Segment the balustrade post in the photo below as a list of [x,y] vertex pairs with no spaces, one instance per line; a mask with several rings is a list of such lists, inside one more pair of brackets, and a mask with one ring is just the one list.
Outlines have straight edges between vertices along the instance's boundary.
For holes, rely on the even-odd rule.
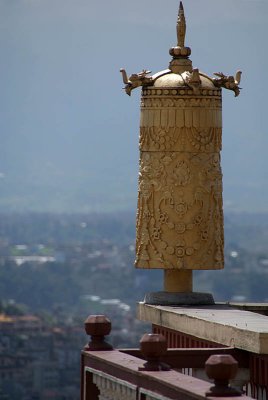
[[222,397],[241,396],[241,392],[235,388],[230,386],[229,381],[235,378],[238,370],[238,364],[236,360],[230,355],[224,354],[219,355],[213,355],[209,357],[205,364],[205,370],[209,378],[214,380],[214,386],[211,387],[209,391],[206,392],[206,396],[218,397]]
[[147,361],[143,367],[139,368],[139,370],[150,371],[158,371],[163,370],[167,371],[171,368],[166,364],[161,362],[160,357],[167,353],[167,343],[166,339],[163,335],[159,334],[155,334],[149,333],[151,334],[144,334],[140,341],[140,349],[142,354]]
[[84,349],[87,351],[110,350],[113,350],[113,346],[105,341],[105,336],[110,334],[111,330],[111,321],[104,315],[90,315],[85,321],[84,326],[85,324],[85,330],[88,335],[91,336],[91,339]]

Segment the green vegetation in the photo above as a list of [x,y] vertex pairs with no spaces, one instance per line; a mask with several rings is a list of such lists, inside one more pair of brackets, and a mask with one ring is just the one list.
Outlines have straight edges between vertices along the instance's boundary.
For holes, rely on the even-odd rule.
[[[76,315],[87,313],[86,308],[103,309],[102,303],[86,301],[87,296],[98,296],[102,299],[119,299],[134,308],[136,301],[142,300],[145,292],[150,291],[162,290],[162,271],[137,270],[133,267],[134,257],[135,223],[134,214],[92,214],[58,215],[48,214],[2,215],[0,226],[0,298],[5,299],[12,299],[19,303],[24,304],[31,310],[36,311],[45,310],[50,311],[60,307]],[[212,292],[216,300],[222,301],[240,297],[246,301],[268,301],[268,249],[267,245],[268,225],[268,215],[254,216],[244,214],[227,216],[225,221],[226,241],[225,269],[221,271],[195,271],[195,290]]]
[[[82,323],[89,314],[105,314],[112,319],[113,329],[109,341],[116,347],[137,347],[142,334],[151,327],[135,319],[135,302],[142,300],[146,292],[162,290],[163,280],[162,271],[154,270],[139,270],[134,268],[135,215],[126,214],[77,214],[73,215],[33,214],[22,215],[18,214],[0,216],[0,300],[0,313],[18,320],[25,314],[35,314],[43,327],[38,334],[29,324],[29,329],[21,335],[20,324],[15,331],[1,331],[2,342],[11,344],[4,355],[11,361],[15,351],[17,368],[19,358],[28,360],[28,365],[18,370],[23,379],[15,378],[19,387],[14,388],[14,379],[5,378],[0,386],[0,397],[9,394],[8,399],[20,400],[24,393],[33,393],[33,387],[41,393],[46,388],[38,383],[32,384],[32,367],[38,365],[42,373],[47,370],[47,360],[44,365],[43,354],[47,353],[54,371],[53,380],[54,390],[58,390],[61,395],[63,388],[72,388],[75,394],[79,392],[79,354],[86,341]],[[218,271],[196,271],[194,275],[194,290],[212,292],[216,301],[239,301],[268,302],[268,248],[267,244],[268,232],[268,215],[234,215],[226,216],[225,223],[226,246],[225,251],[225,269]],[[70,365],[66,366],[65,357],[60,356],[63,348],[73,354],[69,359]],[[24,382],[31,382],[30,386]]]

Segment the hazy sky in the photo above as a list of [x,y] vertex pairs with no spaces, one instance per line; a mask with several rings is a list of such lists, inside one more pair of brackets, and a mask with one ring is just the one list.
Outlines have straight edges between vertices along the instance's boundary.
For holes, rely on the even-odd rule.
[[[5,198],[0,205],[6,208],[12,198],[15,204],[35,204],[39,197],[50,191],[55,195],[50,209],[60,210],[60,205],[64,203],[64,208],[82,207],[85,211],[87,202],[109,202],[120,203],[120,207],[135,207],[138,165],[139,89],[129,99],[121,89],[123,84],[118,70],[124,66],[129,74],[146,68],[156,72],[167,68],[170,58],[167,50],[176,43],[175,28],[179,1],[145,1],[45,0],[0,0],[0,171],[0,190]],[[247,209],[268,209],[268,141],[266,116],[267,112],[267,81],[266,77],[268,24],[268,0],[185,0],[184,5],[187,21],[186,45],[191,47],[193,65],[209,75],[221,71],[228,75],[233,74],[240,68],[243,72],[241,84],[243,89],[239,98],[234,98],[233,93],[226,91],[223,96],[224,117],[223,162],[225,204],[229,207]],[[114,192],[120,192],[121,198],[113,198]]]

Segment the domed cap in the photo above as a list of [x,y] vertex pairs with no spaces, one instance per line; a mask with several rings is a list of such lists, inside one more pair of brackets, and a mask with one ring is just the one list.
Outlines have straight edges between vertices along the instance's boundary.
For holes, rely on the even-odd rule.
[[[169,68],[156,74],[151,77],[152,81],[148,86],[152,86],[158,88],[178,88],[183,87],[197,95],[201,94],[201,90],[205,89],[202,94],[208,93],[220,95],[222,92],[218,89],[224,86],[224,88],[235,91],[235,96],[239,96],[240,90],[239,86],[241,75],[241,71],[237,71],[236,76],[227,76],[222,73],[214,73],[218,78],[212,78],[205,74],[200,72],[198,68],[192,68],[192,62],[189,58],[191,51],[190,47],[185,47],[186,27],[186,21],[182,1],[180,1],[177,23],[176,27],[177,35],[177,46],[170,48],[169,53],[173,57],[169,64]],[[148,76],[147,79],[151,79]]]
[[[137,74],[133,74],[128,77],[126,72],[124,69],[120,69],[125,85],[124,89],[129,96],[132,90],[140,86],[144,88],[148,87],[167,88],[173,88],[186,87],[186,89],[194,92],[194,94],[199,94],[202,89],[209,90],[218,89],[223,87],[230,90],[233,90],[236,96],[240,94],[240,89],[239,85],[241,76],[241,71],[237,71],[236,76],[227,76],[220,72],[214,74],[217,78],[212,78],[205,74],[200,72],[198,68],[192,68],[192,62],[189,58],[191,51],[190,47],[185,47],[186,25],[186,21],[182,1],[180,1],[179,9],[176,28],[177,34],[177,45],[169,49],[169,53],[173,57],[169,64],[169,68],[157,73],[152,76],[147,76],[151,72],[145,69]],[[217,92],[220,93],[219,89]]]
[[169,69],[160,72],[152,76],[154,87],[161,88],[174,88],[185,87],[189,90],[193,90],[194,93],[199,94],[201,88],[204,89],[216,89],[212,79],[206,75],[199,72],[199,69],[192,67],[192,62],[189,58],[191,51],[190,47],[185,47],[186,27],[186,21],[182,1],[180,1],[177,23],[176,27],[177,35],[177,46],[170,48],[169,53],[173,57],[169,65]]

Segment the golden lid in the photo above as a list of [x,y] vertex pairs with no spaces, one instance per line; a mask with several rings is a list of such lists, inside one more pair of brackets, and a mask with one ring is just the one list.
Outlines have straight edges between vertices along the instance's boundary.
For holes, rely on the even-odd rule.
[[157,73],[152,76],[147,75],[152,71],[143,70],[137,74],[133,74],[128,77],[126,71],[123,69],[119,70],[122,74],[125,85],[124,89],[128,95],[131,95],[131,91],[135,88],[140,86],[144,87],[171,88],[185,87],[194,92],[194,94],[199,94],[201,89],[205,89],[226,88],[235,92],[235,96],[239,96],[240,90],[239,86],[241,75],[241,71],[238,71],[235,76],[227,76],[220,72],[214,74],[217,78],[212,78],[205,74],[200,72],[198,68],[192,68],[192,62],[189,58],[191,51],[190,47],[185,47],[186,25],[186,21],[182,2],[180,1],[179,9],[176,27],[177,37],[177,45],[169,49],[169,54],[173,57],[169,64],[169,68],[163,71]]

